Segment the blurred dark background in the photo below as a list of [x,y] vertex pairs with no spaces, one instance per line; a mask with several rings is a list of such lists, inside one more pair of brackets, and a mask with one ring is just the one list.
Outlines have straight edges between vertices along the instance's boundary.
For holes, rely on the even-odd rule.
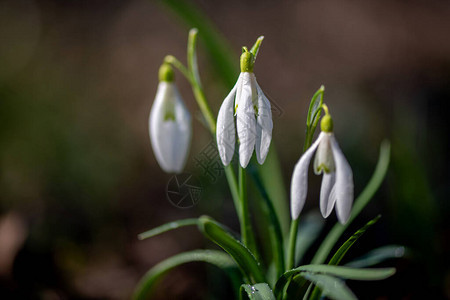
[[[200,115],[188,83],[178,72],[177,83],[194,119],[193,141],[186,171],[201,176],[203,191],[198,205],[189,209],[177,209],[166,198],[165,190],[171,175],[162,172],[153,155],[148,136],[148,117],[157,87],[157,71],[165,55],[171,53],[185,63],[187,34],[190,27],[168,3],[149,1],[52,1],[13,0],[0,2],[0,295],[4,299],[128,299],[140,277],[152,266],[167,257],[191,249],[211,247],[195,228],[185,228],[144,241],[137,241],[138,233],[172,220],[208,214],[237,230],[237,222],[224,175],[213,180],[203,177],[196,160],[212,139],[199,120]],[[349,229],[350,234],[380,212],[384,218],[347,253],[349,259],[386,244],[403,244],[411,251],[407,257],[385,263],[398,269],[396,276],[382,282],[348,283],[361,299],[450,299],[450,246],[449,162],[450,40],[450,1],[245,1],[198,1],[189,2],[205,15],[228,43],[228,49],[235,58],[237,79],[240,46],[251,46],[259,35],[265,36],[255,68],[258,82],[280,111],[274,118],[273,150],[278,153],[285,187],[287,192],[293,167],[300,156],[303,143],[307,107],[311,97],[321,84],[326,85],[325,100],[334,116],[336,136],[353,169],[356,195],[364,188],[375,166],[381,141],[386,138],[392,142],[392,163],[384,184],[371,203]],[[176,269],[160,283],[157,299],[226,299],[229,285],[216,271],[201,264],[191,264]],[[199,53],[200,72],[208,98],[215,114],[228,91],[207,50],[200,30]],[[316,177],[310,181],[311,196],[304,211],[317,209],[320,178]],[[333,214],[327,222],[326,231],[336,220]]]

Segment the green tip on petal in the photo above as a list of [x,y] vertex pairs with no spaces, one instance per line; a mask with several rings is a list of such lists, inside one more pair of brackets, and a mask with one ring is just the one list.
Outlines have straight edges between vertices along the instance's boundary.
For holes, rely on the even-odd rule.
[[246,47],[243,47],[243,52],[240,58],[240,62],[241,72],[253,72],[254,62],[254,56],[251,52],[250,53]]
[[325,116],[322,118],[321,123],[321,130],[328,133],[333,132],[333,121],[329,112],[328,108],[326,104],[323,104],[322,107],[323,108],[325,112]]
[[172,82],[174,81],[175,75],[173,69],[169,63],[164,62],[161,66],[159,70],[159,81]]

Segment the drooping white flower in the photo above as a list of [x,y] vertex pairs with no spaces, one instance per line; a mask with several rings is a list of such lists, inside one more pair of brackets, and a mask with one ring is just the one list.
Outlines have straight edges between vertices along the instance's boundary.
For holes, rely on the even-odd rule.
[[[228,165],[231,161],[234,153],[236,128],[240,144],[239,149],[239,158],[240,164],[244,169],[248,164],[255,149],[258,163],[263,164],[267,156],[272,136],[273,122],[270,102],[264,94],[257,82],[253,71],[254,55],[245,48],[245,52],[241,55],[241,72],[235,85],[223,102],[219,111],[217,122],[216,134],[219,153],[222,161],[224,165]],[[236,127],[235,124],[234,116],[236,116]]]
[[191,117],[189,112],[185,106],[183,101],[174,82],[173,69],[167,64],[163,64],[160,69],[160,80],[154,102],[152,106],[149,118],[149,132],[152,147],[157,160],[161,168],[168,173],[179,173],[184,169],[190,146],[192,129],[191,124]]
[[322,131],[317,139],[303,155],[295,166],[291,182],[291,215],[294,220],[298,218],[306,200],[308,179],[308,168],[311,160],[314,153],[316,153],[314,161],[314,171],[316,175],[323,174],[320,196],[320,209],[324,218],[329,216],[334,206],[336,206],[336,211],[339,222],[345,224],[348,220],[350,216],[354,195],[352,171],[339,146],[334,135],[333,130],[332,120],[325,105],[324,106],[326,113],[321,122],[321,127]]

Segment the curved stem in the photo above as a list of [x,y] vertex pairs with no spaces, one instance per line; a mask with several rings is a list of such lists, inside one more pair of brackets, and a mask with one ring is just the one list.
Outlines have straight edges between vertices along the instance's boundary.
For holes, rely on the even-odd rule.
[[[171,55],[165,57],[164,61],[171,64],[179,70],[184,75],[191,85],[194,97],[206,121],[209,130],[214,138],[216,131],[216,122],[205,95],[201,83],[198,68],[196,52],[196,43],[198,30],[194,28],[189,33],[187,52],[188,69],[179,60]],[[227,179],[240,224],[245,223],[242,219],[240,200],[240,193],[236,176],[231,165],[229,165],[224,167]]]
[[188,69],[175,57],[171,55],[167,55],[164,59],[164,62],[168,63],[177,68],[185,77],[191,84],[193,83],[193,79]]

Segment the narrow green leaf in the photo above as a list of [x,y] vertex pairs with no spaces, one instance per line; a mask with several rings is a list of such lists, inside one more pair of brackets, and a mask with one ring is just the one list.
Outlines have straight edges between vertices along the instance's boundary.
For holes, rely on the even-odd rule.
[[325,89],[323,85],[316,91],[316,92],[313,96],[310,102],[310,104],[307,116],[307,121],[306,123],[307,127],[312,127],[316,125],[317,125],[320,114],[322,109],[323,99],[323,94]]
[[290,217],[289,206],[289,200],[286,192],[285,183],[283,179],[283,173],[281,169],[281,165],[277,153],[276,145],[272,144],[264,164],[258,167],[261,180],[271,201],[280,224],[283,235],[288,234]]
[[258,283],[254,285],[245,284],[241,285],[240,291],[240,298],[241,300],[245,299],[256,300],[275,300],[275,298],[272,291],[267,283]]
[[[373,219],[355,233],[339,248],[331,259],[328,264],[331,265],[338,265],[346,253],[349,249],[359,238],[366,230],[377,222],[381,216],[382,215],[379,215]],[[317,285],[312,292],[311,300],[318,299],[320,299],[320,296],[322,293]]]
[[331,299],[338,300],[357,300],[356,296],[353,293],[345,284],[341,279],[332,276],[320,274],[316,274],[304,272],[299,275],[310,281],[321,288],[323,292],[323,295]]
[[382,183],[388,169],[390,158],[390,144],[388,141],[384,141],[381,145],[379,159],[373,175],[366,187],[356,200],[352,210],[350,218],[346,224],[344,225],[337,223],[328,234],[322,243],[312,260],[312,264],[319,264],[324,262],[337,241],[345,230],[369,202],[372,198]]
[[239,58],[230,53],[234,53],[229,45],[219,32],[214,25],[192,2],[173,0],[162,0],[158,2],[169,8],[186,23],[189,28],[197,28],[201,34],[202,41],[210,55],[210,57],[215,69],[223,80],[227,87],[230,88],[235,84],[239,70]]
[[375,265],[389,259],[402,257],[405,255],[406,251],[404,246],[394,245],[388,245],[390,246],[385,246],[375,249],[360,257],[346,264],[347,267],[361,268]]
[[174,221],[165,224],[157,227],[148,231],[142,233],[138,235],[138,239],[142,240],[153,237],[168,231],[176,229],[181,227],[194,225],[198,225],[198,219],[197,219],[191,218],[193,219],[186,219]]
[[301,220],[299,226],[297,237],[297,241],[295,257],[295,265],[298,266],[301,260],[306,252],[319,235],[325,224],[325,220],[318,211],[313,210],[305,215]]
[[277,272],[276,271],[277,279],[284,271],[285,267],[284,256],[283,237],[280,224],[272,202],[264,186],[258,173],[256,168],[252,165],[247,168],[254,181],[256,186],[262,197],[263,201],[257,201],[265,217],[268,221],[266,222],[269,239],[270,241],[272,254],[274,263],[275,263]]
[[254,56],[254,60],[256,60],[257,55],[259,51],[259,49],[264,38],[264,36],[260,36],[252,47],[250,51],[253,55]]
[[338,265],[346,253],[349,249],[359,238],[361,236],[372,226],[381,218],[381,215],[379,215],[373,219],[366,224],[352,235],[336,252],[329,262],[328,264],[331,265]]
[[196,83],[201,87],[202,86],[199,73],[197,59],[196,46],[198,31],[195,27],[189,31],[189,33],[187,51],[187,56],[188,68],[192,74]]
[[345,279],[360,280],[382,280],[387,278],[395,274],[395,268],[368,268],[362,269],[346,267],[342,266],[326,265],[304,265],[289,271],[285,272],[284,276],[291,276],[296,273],[303,272],[307,272],[330,275],[338,277]]
[[298,274],[304,272],[308,272],[318,274],[323,274],[330,275],[338,277],[345,279],[360,280],[380,280],[385,279],[391,276],[395,273],[395,268],[364,269],[360,269],[340,266],[326,265],[310,264],[312,265],[304,265],[285,272],[278,280],[275,286],[274,292],[277,296],[283,292],[285,286],[289,280],[290,276],[294,276],[294,281]]
[[323,101],[324,86],[322,85],[316,92],[313,96],[310,103],[307,115],[307,119],[306,124],[307,126],[306,131],[305,142],[303,152],[305,152],[311,143],[321,114]]
[[206,262],[215,265],[220,268],[230,272],[237,267],[233,259],[228,255],[220,251],[212,250],[197,250],[193,251],[182,253],[169,258],[159,263],[149,270],[139,282],[133,295],[133,300],[141,300],[146,299],[151,292],[157,282],[170,270],[179,265],[191,262]]
[[244,274],[251,283],[266,282],[264,276],[259,264],[252,253],[243,244],[228,233],[224,226],[206,216],[199,217],[199,228],[204,235],[231,255],[239,266]]

